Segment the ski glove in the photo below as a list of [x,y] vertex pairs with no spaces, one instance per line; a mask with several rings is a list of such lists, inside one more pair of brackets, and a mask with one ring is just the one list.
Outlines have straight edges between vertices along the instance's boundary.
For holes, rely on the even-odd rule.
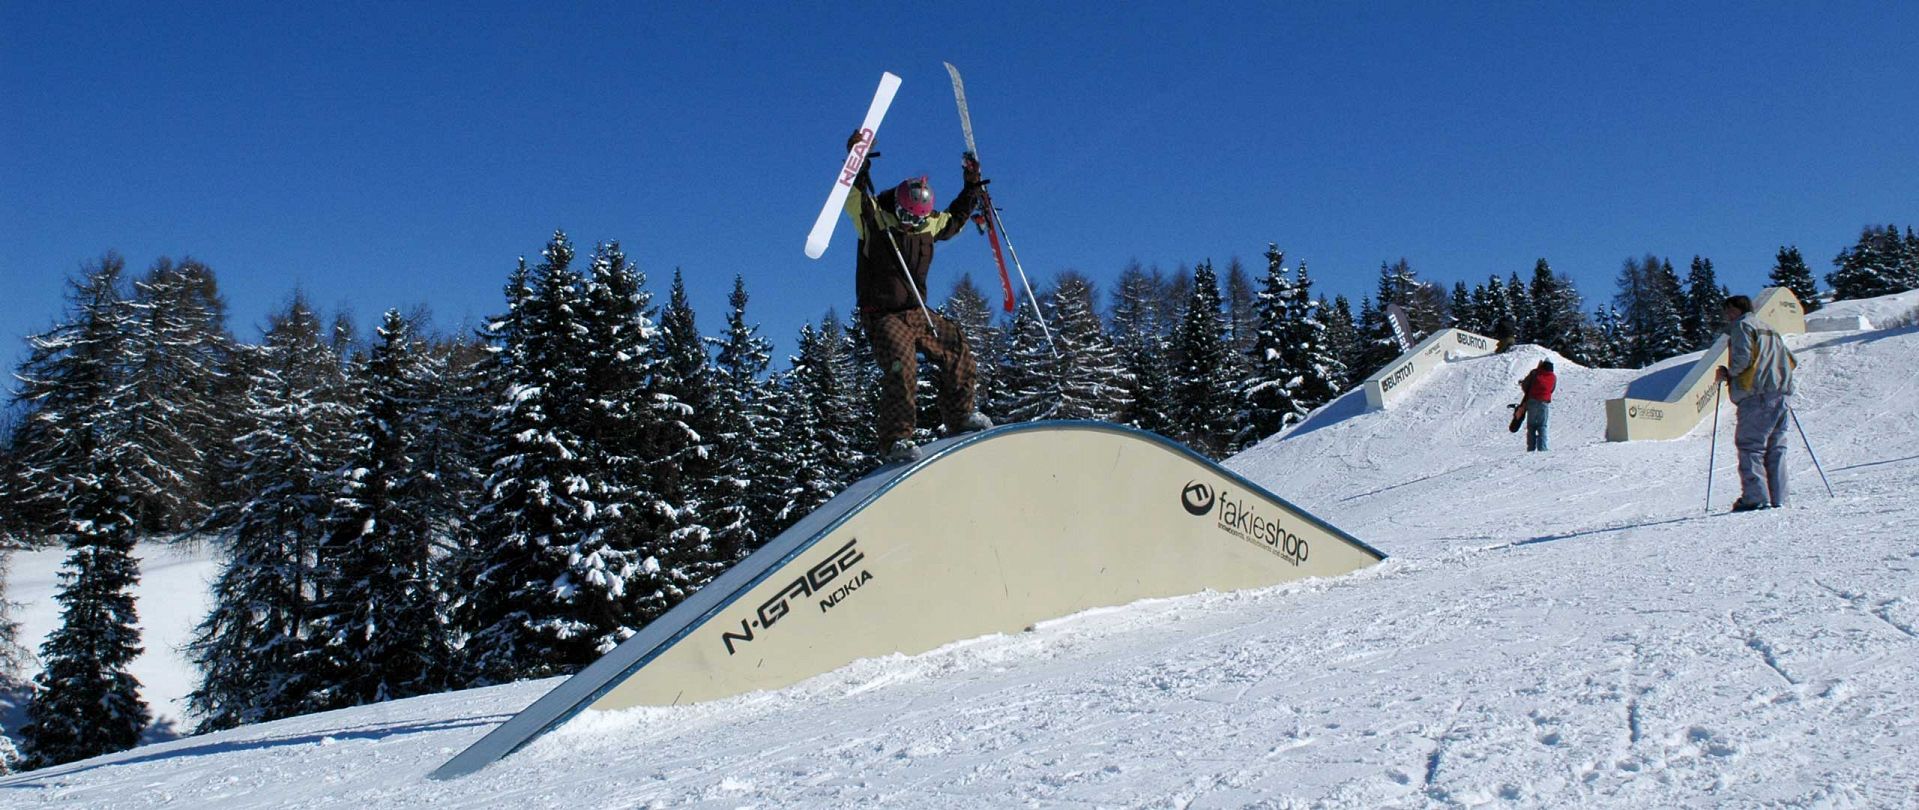
[[987,182],[981,177],[979,164],[973,152],[964,152],[962,156],[962,166],[964,182],[967,187],[975,187],[984,186]]
[[[872,161],[880,156],[879,152],[875,150],[869,144],[869,150],[866,155],[855,182],[857,188],[869,194],[873,191],[870,176]],[[846,149],[849,153],[863,140],[863,130],[855,130],[849,137],[846,144]]]

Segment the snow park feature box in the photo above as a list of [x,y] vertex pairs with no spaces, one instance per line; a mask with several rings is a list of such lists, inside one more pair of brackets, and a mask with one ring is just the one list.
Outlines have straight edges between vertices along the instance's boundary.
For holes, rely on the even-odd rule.
[[[1606,437],[1608,441],[1662,440],[1680,438],[1701,422],[1718,400],[1714,369],[1728,362],[1728,339],[1723,333],[1690,367],[1680,366],[1660,370],[1641,378],[1630,386],[1624,396],[1606,401]],[[1806,319],[1801,303],[1789,288],[1775,287],[1764,290],[1754,305],[1754,311],[1762,322],[1784,335],[1806,333]]]
[[865,658],[926,652],[953,642],[998,633],[1017,633],[1040,621],[1144,599],[1269,586],[1305,578],[1338,576],[1374,565],[1383,553],[1179,444],[1152,434],[1104,422],[1029,422],[934,443],[919,462],[884,468],[856,483],[590,666],[566,681],[435,771],[435,778],[458,777],[498,760],[582,711],[678,705],[787,686]]
[[1383,409],[1399,399],[1418,381],[1446,362],[1461,358],[1491,355],[1498,349],[1495,339],[1454,328],[1447,328],[1433,334],[1363,382],[1368,412]]

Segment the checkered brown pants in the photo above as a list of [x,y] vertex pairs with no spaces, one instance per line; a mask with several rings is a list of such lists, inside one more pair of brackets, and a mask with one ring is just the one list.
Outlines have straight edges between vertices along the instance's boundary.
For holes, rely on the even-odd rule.
[[877,408],[877,433],[882,451],[896,441],[911,437],[915,429],[917,412],[915,400],[919,354],[924,354],[939,372],[938,407],[949,434],[959,429],[959,422],[974,411],[976,361],[958,324],[940,314],[931,314],[938,333],[930,332],[923,310],[915,309],[901,312],[863,316],[863,323],[882,374]]

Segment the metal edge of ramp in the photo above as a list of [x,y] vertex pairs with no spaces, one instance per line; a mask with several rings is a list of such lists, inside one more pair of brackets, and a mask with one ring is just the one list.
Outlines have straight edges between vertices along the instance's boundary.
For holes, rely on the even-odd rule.
[[433,779],[449,779],[469,774],[509,755],[580,713],[658,656],[700,628],[820,540],[915,473],[971,445],[1012,434],[1035,431],[1087,430],[1114,433],[1160,445],[1286,508],[1305,521],[1381,561],[1387,555],[1187,447],[1159,435],[1112,423],[1085,421],[1026,422],[928,444],[924,458],[911,464],[883,467],[855,483],[611,651],[553,689],[431,773]]

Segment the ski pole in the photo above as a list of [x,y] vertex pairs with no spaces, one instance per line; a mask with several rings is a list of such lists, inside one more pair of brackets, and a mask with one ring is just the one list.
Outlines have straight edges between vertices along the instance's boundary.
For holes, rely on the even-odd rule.
[[1801,423],[1793,409],[1788,405],[1787,410],[1806,447],[1807,451],[1827,490],[1830,497],[1836,497],[1824,472],[1811,446]]
[[1708,463],[1708,478],[1706,492],[1706,513],[1711,514],[1712,504],[1711,494],[1715,459],[1716,461],[1716,443],[1717,429],[1719,424],[1720,398],[1723,387],[1721,381],[1715,380],[1715,391],[1714,416]]
[[1033,308],[1041,326],[1044,335],[1055,358],[1059,359],[1059,353],[1029,281],[997,209],[992,203],[989,196],[982,201],[989,212],[1001,238],[1004,242],[1028,295],[1029,302]]
[[873,220],[876,227],[883,231],[896,257],[905,280],[925,318],[934,337],[938,338],[938,330],[921,293],[913,278],[896,240],[890,230],[879,220],[877,202],[876,198],[869,189],[861,189],[869,208],[874,214]]

